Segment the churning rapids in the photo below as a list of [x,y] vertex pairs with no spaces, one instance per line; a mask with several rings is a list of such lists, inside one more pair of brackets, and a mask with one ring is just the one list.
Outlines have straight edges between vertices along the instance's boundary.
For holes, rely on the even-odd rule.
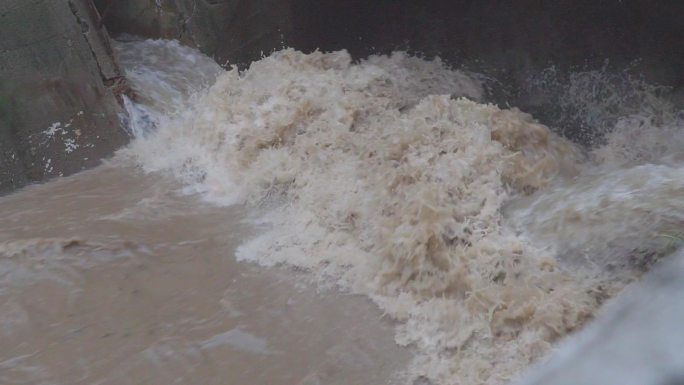
[[[580,147],[520,111],[483,104],[483,78],[398,52],[354,62],[346,52],[304,54],[287,48],[240,70],[224,70],[196,51],[169,41],[132,41],[115,46],[137,97],[126,101],[132,142],[103,167],[0,198],[3,220],[0,243],[0,382],[10,384],[150,384],[193,383],[348,384],[365,383],[504,384],[549,353],[554,343],[592,319],[601,305],[678,246],[684,220],[684,133],[677,110],[643,83],[630,92],[606,96],[590,108],[574,108],[579,117],[605,131],[593,148]],[[587,100],[599,73],[573,77],[562,102],[565,106]]]

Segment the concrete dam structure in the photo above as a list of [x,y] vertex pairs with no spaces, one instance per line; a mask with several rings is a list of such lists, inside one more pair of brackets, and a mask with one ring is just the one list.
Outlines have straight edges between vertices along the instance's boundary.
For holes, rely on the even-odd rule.
[[684,335],[677,326],[684,313],[684,83],[684,2],[623,0],[494,1],[479,0],[0,0],[0,384],[216,384],[568,385],[573,384],[684,385]]
[[[525,92],[527,78],[553,65],[563,70],[600,68],[606,63],[617,70],[632,65],[652,83],[672,87],[672,92],[679,93],[684,83],[684,50],[680,43],[684,28],[679,21],[684,5],[674,2],[653,4],[647,1],[562,1],[549,4],[543,2],[455,1],[287,1],[130,0],[4,1],[2,5],[2,95],[0,190],[7,192],[23,185],[91,167],[127,141],[117,96],[125,93],[126,85],[109,45],[110,36],[128,34],[150,38],[172,38],[200,49],[219,63],[244,66],[277,49],[290,46],[303,51],[347,49],[355,58],[402,49],[428,57],[439,56],[451,65],[486,73],[506,85],[496,90],[491,100],[502,105],[513,105],[553,122],[553,105]],[[68,152],[63,151],[65,140],[77,147]]]

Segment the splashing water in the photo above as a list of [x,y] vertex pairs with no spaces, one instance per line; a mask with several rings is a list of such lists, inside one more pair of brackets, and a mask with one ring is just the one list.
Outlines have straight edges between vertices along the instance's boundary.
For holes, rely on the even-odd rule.
[[593,146],[606,143],[605,136],[610,134],[621,120],[628,116],[638,116],[661,124],[672,121],[679,112],[672,101],[665,96],[672,90],[668,87],[649,84],[632,66],[619,71],[610,69],[607,62],[603,68],[570,72],[558,70],[554,65],[530,77],[524,86],[526,94],[531,95],[543,113],[561,129],[564,134]]
[[132,40],[114,45],[119,61],[126,71],[126,76],[135,98],[135,103],[124,95],[124,103],[128,113],[127,127],[135,137],[141,137],[152,132],[168,117],[182,110],[191,96],[213,84],[223,69],[210,58],[200,54],[195,50],[181,45],[176,41],[153,40],[143,41]]
[[[478,81],[441,63],[395,53],[390,56],[373,56],[354,64],[346,51],[304,54],[288,48],[258,61],[242,72],[234,68],[220,73],[213,65],[188,65],[206,61],[201,55],[168,41],[121,43],[118,48],[130,68],[138,68],[130,80],[143,99],[129,104],[134,132],[145,132],[120,154],[135,159],[146,171],[170,173],[185,184],[187,191],[201,192],[206,199],[217,204],[244,203],[252,209],[254,223],[262,227],[261,235],[242,244],[236,257],[266,266],[284,265],[309,270],[318,281],[371,297],[388,316],[398,321],[396,342],[417,347],[417,355],[408,371],[409,378],[423,378],[438,384],[503,384],[549,351],[553,342],[585,324],[602,303],[668,251],[663,236],[675,232],[684,225],[684,135],[674,115],[657,121],[640,116],[605,115],[616,121],[603,145],[588,151],[559,136],[518,109],[505,110],[478,102],[483,92]],[[180,57],[167,73],[168,63],[133,64],[139,50],[172,50]],[[215,80],[212,86],[200,92],[197,86]]]

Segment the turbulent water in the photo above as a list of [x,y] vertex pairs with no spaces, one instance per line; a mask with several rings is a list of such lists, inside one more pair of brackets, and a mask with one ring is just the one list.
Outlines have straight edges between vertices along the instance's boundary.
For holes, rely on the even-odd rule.
[[[480,77],[451,69],[438,60],[429,61],[398,53],[354,62],[346,51],[304,54],[288,48],[273,54],[240,71],[235,68],[225,71],[195,51],[167,41],[120,42],[116,47],[137,97],[126,101],[130,117],[129,126],[136,139],[118,154],[116,162],[137,164],[144,172],[176,180],[200,207],[244,206],[255,235],[242,240],[236,252],[237,260],[298,270],[320,285],[370,297],[396,325],[395,342],[413,348],[414,358],[403,374],[407,382],[446,384],[503,384],[549,353],[554,342],[586,324],[602,304],[674,248],[684,224],[684,131],[673,106],[662,99],[647,109],[616,111],[620,94],[603,110],[597,106],[586,121],[602,133],[603,142],[589,148],[572,143],[523,112],[484,103]],[[566,90],[566,107],[587,96],[576,79]],[[172,205],[157,210],[171,210],[181,222],[185,208]],[[651,88],[631,88],[637,96],[652,98]]]
[[111,165],[40,186],[0,199],[3,220],[0,233],[0,384],[101,385],[236,384],[313,384],[382,383],[407,362],[407,354],[394,345],[389,328],[378,321],[380,316],[372,306],[358,298],[319,294],[313,288],[298,284],[294,276],[234,262],[234,249],[251,232],[239,222],[240,210],[198,204],[196,199],[174,193],[180,186],[168,178],[143,174],[119,160]]

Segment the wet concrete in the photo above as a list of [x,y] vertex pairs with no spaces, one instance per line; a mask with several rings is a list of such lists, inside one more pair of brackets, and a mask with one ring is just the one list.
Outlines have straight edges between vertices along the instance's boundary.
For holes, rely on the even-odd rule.
[[100,163],[101,158],[109,156],[129,139],[120,119],[121,110],[116,96],[125,89],[122,76],[110,47],[107,32],[96,25],[97,12],[89,0],[62,0],[58,1],[30,0],[6,0],[0,6],[0,195],[25,185],[58,176],[69,175]]

